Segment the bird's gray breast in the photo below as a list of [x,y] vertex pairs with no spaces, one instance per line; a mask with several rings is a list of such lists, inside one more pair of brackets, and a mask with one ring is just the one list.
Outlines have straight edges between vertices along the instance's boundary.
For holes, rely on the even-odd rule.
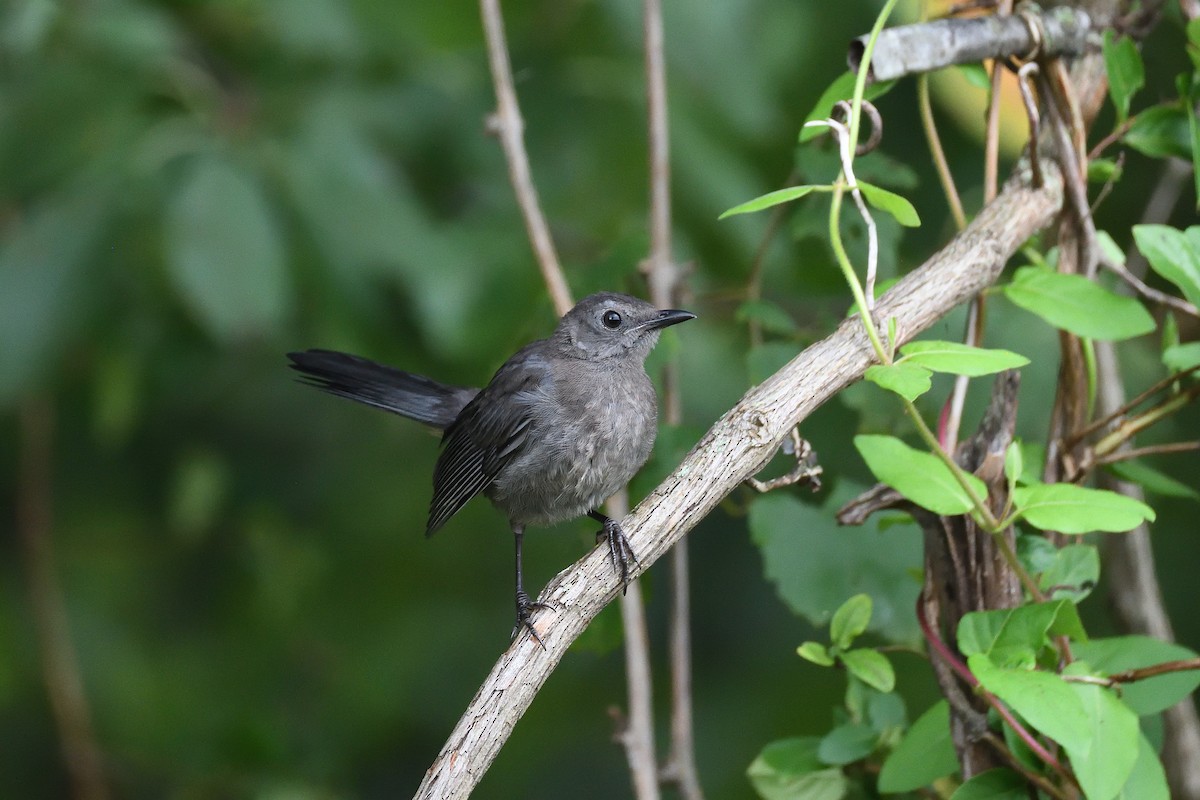
[[609,366],[582,361],[571,370],[539,386],[531,400],[532,418],[527,445],[500,473],[486,493],[517,524],[547,525],[583,515],[599,507],[631,478],[649,457],[657,430],[657,403],[653,386],[641,365]]

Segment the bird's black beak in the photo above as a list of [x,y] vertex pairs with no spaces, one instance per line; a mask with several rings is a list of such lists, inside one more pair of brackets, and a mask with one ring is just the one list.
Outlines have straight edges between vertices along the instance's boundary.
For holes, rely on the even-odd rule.
[[695,318],[696,314],[683,310],[668,309],[659,311],[657,315],[649,320],[641,324],[641,328],[649,330],[657,330],[690,320]]

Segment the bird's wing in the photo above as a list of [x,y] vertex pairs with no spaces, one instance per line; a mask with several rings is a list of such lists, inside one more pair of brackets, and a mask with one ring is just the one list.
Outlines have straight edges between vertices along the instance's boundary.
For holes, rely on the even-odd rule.
[[437,530],[470,499],[485,489],[528,442],[534,423],[530,402],[549,378],[545,361],[522,353],[517,354],[499,370],[486,388],[469,403],[443,436],[443,449],[434,471],[434,490],[426,532],[429,536]]

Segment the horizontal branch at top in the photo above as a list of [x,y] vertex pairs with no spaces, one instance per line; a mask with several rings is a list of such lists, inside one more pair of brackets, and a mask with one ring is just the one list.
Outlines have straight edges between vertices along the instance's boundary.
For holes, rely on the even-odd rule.
[[[945,19],[886,29],[878,37],[869,67],[869,78],[876,81],[889,80],[911,74],[926,72],[953,65],[978,62],[985,59],[1013,57],[1027,60],[1037,56],[1077,55],[1083,52],[1093,34],[1093,21],[1085,11],[1068,7],[1059,7],[1043,11],[1025,10],[1012,15]],[[851,41],[847,58],[851,71],[858,72],[869,35],[863,35]]]

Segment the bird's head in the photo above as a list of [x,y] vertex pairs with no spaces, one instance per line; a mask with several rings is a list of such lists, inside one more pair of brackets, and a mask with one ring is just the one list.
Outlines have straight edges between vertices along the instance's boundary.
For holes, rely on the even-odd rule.
[[620,357],[635,359],[640,365],[658,341],[660,329],[695,318],[691,312],[671,309],[661,310],[647,302],[627,295],[606,292],[591,295],[583,299],[562,318],[553,336],[567,355],[597,361]]

